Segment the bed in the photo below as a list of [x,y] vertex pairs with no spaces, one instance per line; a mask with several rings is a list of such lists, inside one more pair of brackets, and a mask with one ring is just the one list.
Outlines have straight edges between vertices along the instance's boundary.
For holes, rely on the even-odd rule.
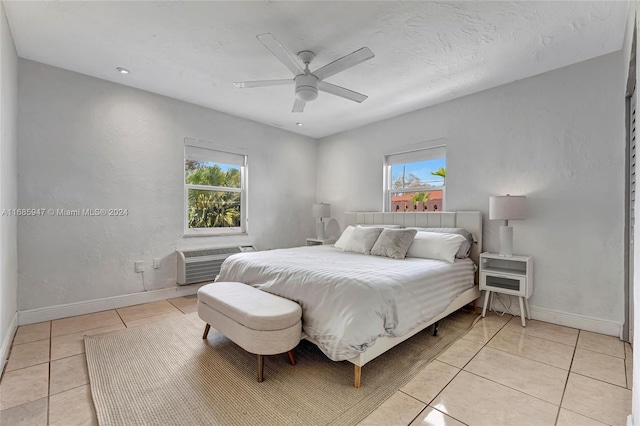
[[243,282],[270,293],[296,301],[302,306],[304,338],[314,343],[333,361],[346,360],[354,364],[354,387],[360,387],[362,366],[393,347],[465,305],[475,301],[479,296],[475,270],[482,244],[482,218],[480,212],[371,213],[346,213],[346,225],[393,225],[403,227],[434,228],[463,228],[473,233],[477,243],[472,245],[469,259],[457,259],[453,264],[439,260],[408,258],[400,260],[354,253],[345,253],[332,246],[302,247],[240,254],[229,257],[222,266],[219,280]]

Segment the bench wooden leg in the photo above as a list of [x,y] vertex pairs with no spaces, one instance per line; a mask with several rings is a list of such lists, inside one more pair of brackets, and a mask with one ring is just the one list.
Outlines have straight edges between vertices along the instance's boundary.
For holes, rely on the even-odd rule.
[[210,330],[210,324],[207,323],[205,327],[204,333],[203,335],[203,339],[207,339],[208,334]]
[[264,357],[263,355],[262,355],[257,355],[258,357],[258,366],[257,381],[262,383],[263,379]]
[[360,388],[361,384],[361,366],[355,365],[354,366],[354,387],[356,388]]
[[291,350],[287,352],[291,365],[294,365],[295,367],[295,359],[292,351]]

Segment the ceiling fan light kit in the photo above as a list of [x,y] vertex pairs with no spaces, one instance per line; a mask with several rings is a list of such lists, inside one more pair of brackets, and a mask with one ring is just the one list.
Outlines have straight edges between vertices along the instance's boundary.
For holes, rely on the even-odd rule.
[[292,112],[303,112],[306,102],[315,100],[318,96],[318,90],[360,103],[367,99],[368,96],[322,81],[326,78],[336,74],[374,57],[373,53],[369,48],[364,47],[324,66],[312,73],[309,69],[309,65],[316,56],[313,52],[305,50],[298,53],[298,57],[305,65],[304,70],[290,52],[270,33],[257,35],[258,40],[262,42],[268,50],[282,62],[295,75],[293,79],[251,81],[243,82],[234,82],[234,86],[238,88],[248,88],[295,84],[295,99]]
[[318,94],[318,79],[310,73],[305,75],[299,75],[295,77],[295,92],[296,98],[302,101],[308,102],[313,100],[317,98]]

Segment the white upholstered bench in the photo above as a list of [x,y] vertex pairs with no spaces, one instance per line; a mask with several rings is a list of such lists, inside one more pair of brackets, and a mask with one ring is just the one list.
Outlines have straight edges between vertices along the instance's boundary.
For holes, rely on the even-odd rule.
[[201,319],[206,322],[203,339],[206,339],[211,326],[248,352],[258,355],[258,381],[263,382],[264,355],[273,355],[287,352],[291,363],[295,366],[295,360],[291,351],[299,343],[301,336],[301,321],[302,311],[300,305],[292,301],[260,290],[243,283],[233,282],[218,282],[202,286],[198,291],[198,314]]

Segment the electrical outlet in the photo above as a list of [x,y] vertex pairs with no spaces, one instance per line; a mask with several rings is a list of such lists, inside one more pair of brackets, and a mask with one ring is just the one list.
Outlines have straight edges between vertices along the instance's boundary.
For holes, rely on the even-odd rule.
[[154,269],[159,269],[161,266],[161,258],[154,258],[153,261],[153,265]]
[[144,261],[136,261],[134,262],[135,272],[138,273],[144,272],[145,268]]

